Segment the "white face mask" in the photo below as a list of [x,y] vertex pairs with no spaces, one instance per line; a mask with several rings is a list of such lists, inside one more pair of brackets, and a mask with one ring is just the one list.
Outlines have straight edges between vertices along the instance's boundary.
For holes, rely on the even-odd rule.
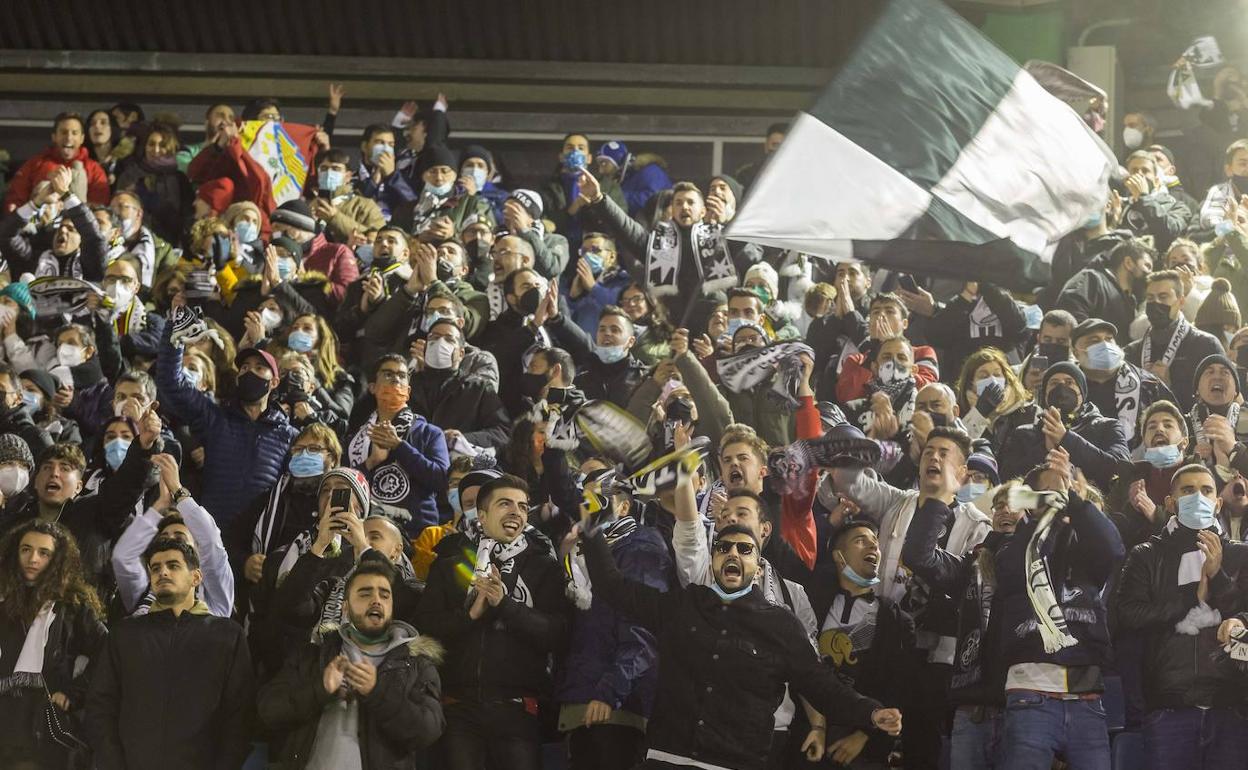
[[66,367],[73,367],[82,364],[85,359],[85,348],[67,343],[64,343],[59,346],[56,353],[59,364]]
[[113,283],[107,287],[105,291],[108,297],[112,299],[116,308],[123,309],[129,305],[134,296],[134,292],[129,286],[118,283]]
[[27,469],[14,465],[7,465],[0,468],[0,491],[6,499],[10,499],[26,488],[29,482],[29,473]]
[[1129,149],[1134,150],[1140,147],[1143,142],[1144,137],[1143,133],[1140,129],[1132,127],[1125,127],[1123,130],[1123,139],[1125,146]]
[[279,326],[282,320],[282,316],[280,312],[266,307],[261,312],[261,319],[263,327],[267,332],[271,332]]
[[452,368],[455,345],[445,338],[438,338],[427,343],[425,354],[425,365],[432,369],[439,370],[446,370]]

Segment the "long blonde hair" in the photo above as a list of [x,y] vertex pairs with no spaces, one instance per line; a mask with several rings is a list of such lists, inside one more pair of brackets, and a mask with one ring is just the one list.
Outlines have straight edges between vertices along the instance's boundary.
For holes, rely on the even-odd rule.
[[[290,328],[301,318],[313,318],[317,329],[317,341],[312,351],[307,355],[310,359],[317,376],[325,387],[331,387],[342,368],[339,363],[337,335],[323,317],[313,314],[299,314],[291,321]],[[292,350],[283,342],[272,342],[268,348],[279,360],[286,351],[301,355],[306,355]]]
[[974,388],[973,376],[977,369],[986,364],[997,364],[1002,371],[1002,375],[1005,380],[1005,395],[1001,404],[997,407],[996,414],[1005,414],[1009,408],[1029,401],[1032,397],[1014,371],[1004,353],[995,347],[984,347],[972,353],[965,361],[955,387],[960,413],[965,415],[970,408],[966,395],[967,390]]

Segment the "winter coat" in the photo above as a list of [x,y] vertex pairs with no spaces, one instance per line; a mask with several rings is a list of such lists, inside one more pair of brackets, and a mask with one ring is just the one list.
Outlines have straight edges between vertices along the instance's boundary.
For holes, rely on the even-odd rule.
[[[707,437],[716,452],[722,436],[728,425],[735,421],[730,405],[723,392],[711,379],[705,368],[690,350],[673,359],[692,400],[698,407],[698,433]],[[633,392],[628,407],[629,412],[644,425],[649,425],[652,419],[652,406],[659,397],[662,388],[651,376],[641,382]]]
[[610,305],[617,305],[623,290],[632,282],[628,272],[622,269],[617,269],[607,273],[600,274],[596,279],[595,285],[588,291],[576,297],[568,295],[568,302],[573,322],[590,337],[595,336],[603,308]]
[[[1139,378],[1140,382],[1138,405],[1134,404],[1135,399],[1124,394],[1120,397],[1117,391],[1117,377],[1121,370],[1102,383],[1089,378],[1085,399],[1095,405],[1103,417],[1120,420],[1125,436],[1130,429],[1134,434],[1128,441],[1129,449],[1135,449],[1143,440],[1141,428],[1138,422],[1150,405],[1158,401],[1165,400],[1178,404],[1174,393],[1155,375],[1125,360],[1122,367],[1131,367],[1135,376]],[[1129,425],[1126,417],[1134,407],[1136,425]]]
[[1027,595],[1026,546],[1038,523],[1029,517],[1020,520],[1015,532],[997,552],[995,563],[997,586],[991,611],[1001,621],[1000,647],[991,653],[998,656],[1005,667],[1020,663],[1050,663],[1063,666],[1106,666],[1112,658],[1108,629],[1104,589],[1115,574],[1124,555],[1124,549],[1116,528],[1100,510],[1071,491],[1066,508],[1057,515],[1070,518],[1069,524],[1055,523],[1046,549],[1049,576],[1054,596],[1058,599],[1070,633],[1078,643],[1052,654],[1045,651],[1032,604]]
[[420,202],[420,193],[410,200],[403,203],[396,208],[390,221],[392,225],[400,228],[414,236],[419,234],[420,230],[413,230],[424,222],[441,217],[449,218],[456,233],[460,232],[466,220],[475,217],[482,221],[493,223],[493,211],[489,201],[479,196],[453,193],[438,208],[431,211],[427,218],[418,223],[416,210]]
[[605,363],[595,354],[596,344],[564,313],[548,321],[545,328],[549,331],[555,345],[564,349],[572,356],[577,368],[575,385],[583,391],[587,400],[607,400],[626,408],[633,392],[648,374],[647,368],[630,355],[614,363]]
[[502,452],[510,439],[510,422],[500,397],[480,381],[466,379],[457,371],[438,371],[427,368],[411,375],[411,395],[408,402],[413,411],[424,416],[432,423],[444,431],[457,429],[473,446],[492,447]]
[[[406,436],[400,436],[400,443],[390,451],[385,461],[370,469],[362,462],[352,465],[365,474],[369,481],[374,502],[405,509],[412,518],[402,523],[409,537],[415,537],[423,527],[439,523],[437,497],[446,487],[450,459],[443,431],[419,414],[413,414],[412,422]],[[369,425],[363,424],[354,431],[344,448],[345,453],[360,432],[368,429]],[[344,454],[344,462],[350,459]]]
[[60,167],[72,168],[74,164],[81,163],[86,176],[88,204],[108,205],[110,198],[110,189],[107,175],[99,164],[90,158],[86,145],[79,148],[73,159],[65,161],[59,147],[53,145],[25,162],[10,179],[4,202],[4,211],[8,213],[27,203],[30,199],[36,185],[48,178],[51,173]]
[[[1118,420],[1103,417],[1094,404],[1085,401],[1080,407],[1059,444],[1069,453],[1072,466],[1083,470],[1089,480],[1102,489],[1108,489],[1112,478],[1121,462],[1128,460],[1129,454],[1121,425]],[[1023,476],[1034,467],[1044,462],[1048,450],[1045,437],[1036,422],[1032,424],[1020,426],[1007,438],[999,457],[1001,478],[1005,479]]]
[[197,186],[218,178],[228,178],[234,185],[233,202],[250,201],[258,206],[264,218],[270,215],[276,207],[272,190],[272,179],[265,168],[242,147],[241,139],[235,137],[224,151],[215,143],[205,145],[190,163],[186,170],[187,177]]
[[620,185],[630,217],[639,215],[649,200],[657,193],[673,186],[673,182],[663,166],[655,161],[644,165],[639,164],[629,169]]
[[348,287],[358,279],[359,273],[358,263],[352,250],[341,243],[330,242],[322,233],[317,235],[308,243],[303,245],[303,255],[301,265],[304,270],[317,272],[328,276],[331,286],[330,294],[332,298],[331,305],[335,306],[343,300]]
[[511,234],[528,242],[534,251],[534,269],[547,279],[556,280],[567,271],[570,260],[569,240],[563,235],[558,233],[546,233],[535,226],[523,231]]
[[[569,649],[558,670],[554,695],[561,704],[584,704],[596,700],[647,718],[653,707],[658,675],[656,642],[651,632],[598,597],[594,597],[589,608],[574,611]],[[617,565],[633,580],[661,591],[671,589],[672,562],[667,546],[660,534],[654,528],[640,527],[634,533],[613,543],[610,548]]]
[[614,563],[604,537],[597,535],[582,542],[595,595],[617,610],[635,618],[656,636],[662,668],[647,737],[648,748],[711,765],[742,770],[766,767],[773,731],[773,714],[784,696],[786,683],[795,695],[802,695],[833,724],[870,728],[871,713],[880,705],[843,685],[832,670],[819,662],[806,630],[787,607],[769,604],[758,587],[731,603],[724,603],[709,587],[696,585],[664,592],[626,578]]
[[1167,252],[1172,241],[1186,232],[1192,213],[1186,205],[1171,195],[1168,189],[1162,189],[1143,196],[1133,202],[1123,201],[1124,205],[1121,220],[1123,226],[1133,231],[1136,236],[1152,235],[1158,253],[1163,254]]
[[[562,234],[571,242],[580,243],[583,225],[566,211],[575,198],[570,198],[561,167],[538,188],[543,204],[543,217],[554,223],[556,232]],[[626,211],[628,206],[619,183],[614,178],[600,178],[599,182],[601,191],[605,198],[609,198],[621,211]]]
[[[850,401],[867,396],[866,386],[873,376],[869,367],[871,360],[866,352],[853,354],[844,357],[841,370],[835,381],[835,400],[842,404],[846,404]],[[932,347],[925,345],[913,345],[914,363],[912,371],[915,382],[916,393],[927,385],[937,381],[940,375],[936,352]]]
[[[415,621],[418,630],[437,639],[449,651],[441,671],[445,695],[454,699],[482,702],[548,695],[550,688],[547,660],[551,654],[563,652],[568,640],[570,606],[564,592],[564,570],[535,535],[527,531],[520,536],[528,538],[528,548],[514,559],[513,570],[525,588],[518,587],[476,621],[468,618],[467,583],[462,577],[463,570],[475,568],[475,547],[470,543],[461,548],[438,548],[439,555],[432,566]],[[447,538],[439,546],[456,541]]]
[[754,427],[762,439],[771,447],[780,447],[792,442],[794,433],[793,414],[780,409],[769,394],[772,390],[771,380],[737,393],[721,385],[721,391],[727,401],[731,413],[736,421]]
[[1101,260],[1078,272],[1067,281],[1057,298],[1055,308],[1069,311],[1079,323],[1089,318],[1099,318],[1113,324],[1124,338],[1136,313],[1137,301],[1133,294],[1120,288],[1114,272]]
[[[1170,389],[1177,398],[1177,404],[1182,412],[1188,412],[1195,402],[1196,384],[1194,380],[1197,367],[1208,355],[1223,354],[1223,345],[1216,337],[1193,326],[1179,345],[1176,354],[1169,367]],[[1153,336],[1150,352],[1154,362],[1160,361],[1171,339],[1169,334],[1164,332]],[[1127,361],[1142,368],[1143,339],[1139,339],[1126,346],[1124,353]],[[1141,407],[1140,416],[1144,415]]]
[[390,176],[374,183],[371,168],[361,165],[355,176],[354,184],[358,195],[375,202],[383,219],[389,220],[397,209],[405,203],[415,200],[417,196],[412,181],[419,187],[420,179],[410,180],[406,177],[396,163],[396,169]]
[[[1144,697],[1149,710],[1193,707],[1235,707],[1243,701],[1241,688],[1214,664],[1221,647],[1215,638],[1219,623],[1207,618],[1195,636],[1175,629],[1197,606],[1198,580],[1178,586],[1179,563],[1185,553],[1196,553],[1196,532],[1174,522],[1130,551],[1117,582],[1114,607],[1118,631],[1144,637],[1144,656],[1142,669]],[[1248,546],[1230,543],[1223,537],[1223,566],[1209,582],[1207,605],[1227,619],[1245,608],[1243,577],[1248,560]]]
[[334,329],[344,350],[344,359],[365,368],[386,352],[392,352],[400,340],[395,337],[400,331],[393,323],[398,312],[391,315],[389,311],[377,319],[378,314],[396,294],[402,294],[407,280],[405,271],[397,268],[383,275],[384,298],[380,304],[372,305],[368,311],[361,310],[360,305],[363,294],[363,281],[376,270],[370,267],[348,286],[342,300],[337,309],[334,324]]
[[86,729],[99,770],[152,770],[175,767],[190,770],[211,770],[240,767],[250,749],[249,738],[254,697],[253,675],[243,628],[232,620],[211,616],[201,604],[178,615],[169,609],[122,620],[111,627],[108,643],[94,671],[87,699]]
[[[416,754],[431,745],[441,734],[446,724],[441,705],[441,688],[436,666],[442,661],[443,651],[433,638],[417,636],[390,649],[377,669],[377,681],[369,695],[355,698],[359,710],[358,741],[364,770],[397,770],[417,767]],[[271,730],[287,731],[279,754],[285,769],[294,770],[305,767],[313,749],[322,714],[331,706],[334,696],[326,692],[322,682],[325,668],[343,650],[343,640],[338,629],[323,629],[319,643],[308,643],[288,659],[278,676],[261,688],[258,694],[258,718]]]
[[[332,297],[332,286],[324,273],[304,271],[298,278],[282,282],[272,287],[269,294],[283,310],[285,318],[290,319],[303,315],[320,315],[332,324],[336,305]],[[254,274],[244,278],[236,284],[232,301],[220,322],[237,340],[245,334],[244,318],[249,311],[257,311],[265,297],[261,292],[262,277]]]
[[183,351],[169,343],[170,327],[163,338],[154,370],[161,403],[175,417],[183,422],[202,439],[205,452],[202,493],[199,500],[223,529],[250,501],[273,485],[285,468],[290,446],[297,432],[271,397],[266,411],[253,421],[237,403],[225,407],[213,402],[209,397],[193,388],[182,372]]
[[142,201],[144,223],[157,235],[167,241],[180,241],[186,223],[191,217],[194,194],[189,178],[174,167],[158,172],[146,170],[142,160],[127,166],[117,179],[114,189],[133,192]]
[[[494,356],[497,362],[501,382],[516,383],[523,370],[523,355],[534,343],[544,341],[540,330],[536,330],[516,311],[509,307],[488,325],[482,337],[482,347]],[[513,419],[527,410],[518,387],[500,388],[499,394]]]
[[330,239],[340,244],[348,244],[352,236],[357,233],[362,236],[365,232],[378,230],[385,225],[386,220],[377,202],[366,196],[351,194],[348,187],[346,199],[335,204],[337,210],[327,223],[326,231]]
[[[1006,290],[996,286],[980,283],[979,288],[980,296],[969,302],[960,292],[928,320],[926,327],[927,339],[941,341],[945,355],[942,362],[947,372],[960,372],[966,358],[982,347],[991,346],[1009,352],[1022,341],[1028,324],[1020,306]],[[981,331],[981,327],[972,321],[971,316],[981,299],[995,317],[997,323],[986,325],[986,329],[997,332],[979,336],[971,336]]]
[[[67,200],[63,213],[74,225],[81,237],[79,251],[64,257],[53,257],[57,264],[56,275],[80,277],[84,280],[95,282],[102,281],[108,258],[108,244],[100,234],[94,216],[87,205],[71,195]],[[0,219],[0,255],[9,261],[9,272],[15,277],[28,272],[38,277],[53,274],[46,269],[41,269],[40,261],[44,247],[35,245],[36,241],[22,230],[35,215],[36,210],[28,205],[23,205]],[[46,248],[50,249],[51,241],[49,236]]]

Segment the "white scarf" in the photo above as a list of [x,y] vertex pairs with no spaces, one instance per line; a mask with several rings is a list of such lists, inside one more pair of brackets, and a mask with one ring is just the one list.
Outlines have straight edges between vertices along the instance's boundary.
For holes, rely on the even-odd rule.
[[1027,571],[1026,589],[1047,655],[1079,643],[1069,632],[1063,612],[1052,585],[1047,559],[1041,551],[1051,532],[1058,513],[1067,506],[1067,493],[1054,491],[1036,491],[1021,483],[1009,490],[1009,507],[1016,510],[1023,509],[1032,511],[1032,516],[1038,523],[1025,548],[1025,563]]
[[[1164,365],[1169,367],[1177,354],[1179,347],[1191,330],[1192,326],[1181,314],[1177,320],[1175,329],[1160,361]],[[1153,363],[1151,339],[1152,335],[1151,331],[1143,337],[1141,356],[1142,366],[1146,368]]]
[[1140,406],[1142,383],[1142,378],[1130,364],[1124,362],[1120,367],[1115,382],[1115,409],[1126,439],[1130,443],[1134,438],[1138,428],[1137,424]]
[[14,689],[26,687],[39,688],[43,686],[43,675],[44,655],[51,628],[56,618],[54,602],[47,602],[41,609],[27,631],[12,674],[0,681],[0,693],[6,693]]
[[[726,245],[722,225],[699,222],[693,225],[690,231],[690,241],[703,292],[709,292],[725,290],[737,284],[737,275]],[[664,221],[657,224],[648,239],[645,272],[646,283],[656,297],[673,296],[679,293],[678,275],[681,264],[679,229],[674,222]]]

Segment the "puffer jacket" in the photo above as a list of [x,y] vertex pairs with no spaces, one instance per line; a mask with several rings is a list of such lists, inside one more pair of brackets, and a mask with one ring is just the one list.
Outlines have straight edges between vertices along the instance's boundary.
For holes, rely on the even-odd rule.
[[191,386],[182,373],[183,350],[170,344],[171,323],[166,328],[157,359],[155,376],[162,405],[201,438],[205,449],[202,492],[199,500],[223,529],[254,498],[272,487],[285,469],[290,446],[297,432],[284,413],[271,399],[267,410],[256,420],[250,419],[237,403],[222,407]]
[[[1059,445],[1069,453],[1072,466],[1081,469],[1089,479],[1101,489],[1107,489],[1120,464],[1129,459],[1129,452],[1121,424],[1118,420],[1104,417],[1093,403],[1085,401],[1080,407]],[[1024,475],[1034,467],[1044,462],[1048,449],[1038,422],[1020,426],[1010,434],[1000,452],[1001,478],[1006,479]]]
[[[555,696],[561,704],[583,704],[596,700],[647,718],[653,706],[658,675],[656,640],[651,632],[601,599],[595,596],[589,608],[574,613],[569,651],[557,674]],[[655,528],[639,527],[634,533],[611,544],[610,548],[619,568],[633,580],[663,591],[670,590],[673,567],[667,544]]]
[[[431,745],[441,734],[446,724],[441,705],[441,688],[436,666],[442,661],[443,651],[435,640],[414,634],[406,624],[394,624],[392,630],[402,629],[412,636],[405,641],[397,640],[377,669],[377,681],[371,693],[355,700],[359,709],[358,738],[363,770],[398,770],[417,767],[417,752]],[[317,644],[309,643],[289,658],[281,673],[258,692],[258,716],[269,730],[288,730],[280,752],[284,767],[294,770],[307,766],[322,716],[334,697],[322,686],[323,671],[343,649],[343,639],[337,629],[326,629]]]
[[[1149,710],[1192,707],[1230,707],[1243,703],[1242,688],[1214,664],[1220,650],[1216,637],[1218,622],[1208,618],[1195,636],[1175,629],[1197,605],[1197,581],[1178,586],[1179,565],[1184,554],[1196,552],[1196,531],[1180,526],[1173,520],[1161,533],[1136,546],[1129,554],[1117,584],[1114,607],[1118,631],[1143,636],[1144,656],[1142,670],[1144,699]],[[1223,535],[1223,567],[1209,582],[1208,606],[1220,612],[1223,620],[1245,609],[1244,575],[1248,557],[1248,546],[1228,542]]]
[[359,278],[359,267],[354,253],[345,244],[329,242],[322,232],[316,235],[311,241],[303,245],[302,266],[304,270],[322,273],[329,277],[331,303],[335,306],[344,299],[348,287]]
[[990,612],[1001,620],[1000,648],[993,652],[1007,669],[1013,664],[1042,662],[1066,666],[1105,666],[1112,658],[1103,591],[1123,558],[1124,550],[1118,531],[1104,513],[1072,491],[1068,495],[1068,503],[1059,516],[1069,517],[1069,524],[1056,523],[1046,546],[1049,575],[1054,595],[1058,598],[1070,633],[1079,643],[1054,653],[1045,651],[1033,608],[1026,591],[1028,578],[1025,552],[1027,543],[1036,529],[1037,521],[1028,517],[1020,521],[1014,534],[997,552],[995,564],[998,585]]

